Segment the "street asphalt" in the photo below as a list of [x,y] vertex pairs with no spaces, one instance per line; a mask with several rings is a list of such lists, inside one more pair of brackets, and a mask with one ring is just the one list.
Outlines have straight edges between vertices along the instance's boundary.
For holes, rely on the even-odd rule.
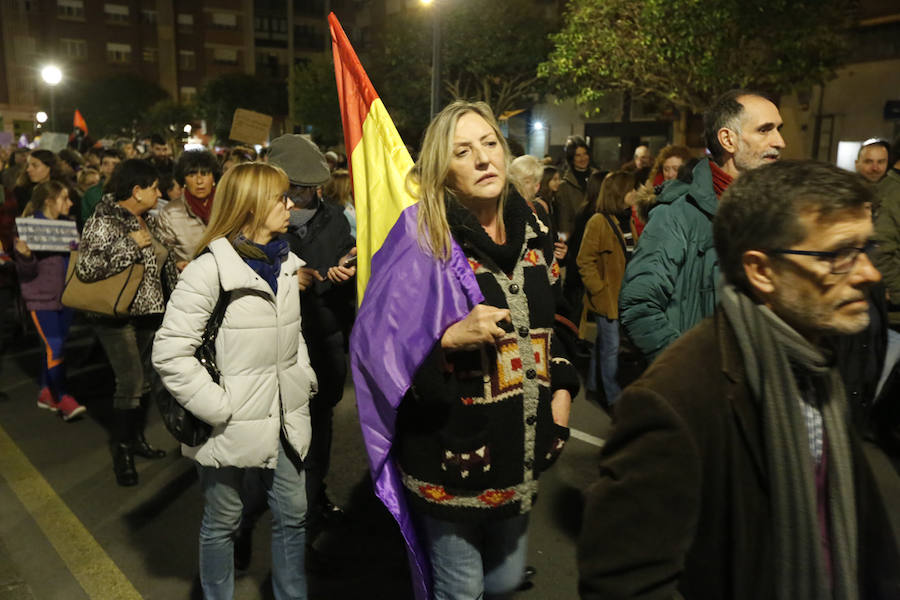
[[[198,578],[197,537],[202,506],[194,463],[183,457],[153,410],[146,437],[169,452],[166,458],[156,461],[136,459],[141,482],[135,488],[118,488],[113,478],[108,443],[111,414],[112,374],[89,326],[79,318],[67,346],[70,392],[89,409],[85,418],[68,423],[36,406],[40,345],[34,332],[0,340],[0,561],[0,600],[173,600],[201,598]],[[349,383],[336,410],[334,447],[328,486],[330,497],[347,511],[345,521],[317,536],[306,564],[311,599],[336,600],[346,599],[403,600],[412,597],[404,548],[396,525],[372,492],[352,388]],[[574,403],[571,423],[574,435],[555,467],[542,476],[539,500],[531,516],[528,563],[538,568],[533,587],[516,595],[523,600],[566,600],[578,598],[575,541],[580,527],[582,492],[596,476],[598,452],[611,424],[603,410],[580,394]],[[235,598],[242,600],[272,599],[269,577],[269,519],[265,516],[255,530],[251,568],[236,580]],[[900,533],[900,478],[888,458],[870,446],[867,453],[887,503],[895,532]]]
[[[36,406],[40,345],[34,332],[1,341],[0,366],[0,600],[120,600],[134,598],[169,600],[200,598],[197,541],[202,505],[194,463],[182,457],[154,410],[147,432],[147,439],[169,451],[166,458],[156,461],[136,459],[141,483],[133,488],[119,488],[113,478],[108,443],[111,414],[112,373],[86,321],[78,319],[66,348],[70,392],[89,409],[85,418],[68,423]],[[329,600],[364,598],[390,600],[411,598],[408,568],[402,540],[392,519],[373,494],[360,432],[352,387],[349,383],[336,410],[334,447],[328,487],[332,499],[346,509],[346,521],[320,534],[306,563],[311,598]],[[575,400],[571,425],[578,430],[555,467],[542,476],[539,500],[530,520],[529,563],[538,569],[533,588],[516,595],[524,600],[577,599],[575,540],[580,526],[581,492],[595,476],[599,447],[610,423],[604,411],[581,396]],[[236,582],[235,598],[250,600],[273,598],[269,578],[269,521],[266,515],[255,530],[251,567]]]

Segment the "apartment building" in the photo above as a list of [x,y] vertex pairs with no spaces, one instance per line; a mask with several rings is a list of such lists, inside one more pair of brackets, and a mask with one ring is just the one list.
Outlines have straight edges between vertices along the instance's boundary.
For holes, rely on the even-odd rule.
[[33,117],[47,91],[40,77],[41,66],[52,63],[63,71],[62,87],[69,81],[87,81],[120,73],[136,74],[159,85],[174,99],[188,103],[206,80],[230,72],[254,73],[256,66],[254,36],[254,0],[1,0],[0,5],[0,106],[1,131],[30,131]]

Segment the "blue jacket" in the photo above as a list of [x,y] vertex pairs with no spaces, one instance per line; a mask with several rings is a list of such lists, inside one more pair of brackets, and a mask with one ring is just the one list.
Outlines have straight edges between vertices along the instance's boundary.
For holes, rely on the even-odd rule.
[[690,185],[676,179],[666,184],[627,266],[619,301],[620,319],[630,338],[650,361],[683,333],[714,312],[718,274],[718,264],[713,242],[712,221],[717,209],[718,201],[713,188],[712,177],[708,159],[702,159],[693,170],[693,181]]

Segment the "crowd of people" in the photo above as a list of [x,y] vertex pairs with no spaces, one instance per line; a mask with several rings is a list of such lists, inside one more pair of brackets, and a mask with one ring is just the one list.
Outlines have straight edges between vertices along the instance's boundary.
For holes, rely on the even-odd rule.
[[[207,150],[188,150],[173,158],[168,144],[157,135],[149,138],[147,155],[137,156],[132,142],[89,151],[14,150],[4,157],[4,198],[0,236],[5,310],[18,301],[29,314],[43,346],[37,405],[71,422],[100,406],[85,407],[70,394],[65,377],[65,345],[76,311],[63,303],[63,293],[71,276],[86,283],[101,282],[138,265],[140,278],[126,314],[109,315],[88,311],[78,314],[104,351],[114,377],[110,439],[112,472],[119,486],[139,484],[135,458],[160,459],[167,453],[149,443],[144,435],[157,371],[163,385],[207,422],[224,427],[202,447],[183,447],[182,454],[197,460],[206,504],[201,534],[202,577],[208,598],[230,597],[232,575],[224,575],[223,551],[230,557],[238,526],[247,535],[237,544],[249,560],[249,533],[268,501],[274,514],[273,555],[285,559],[274,567],[277,598],[306,597],[302,571],[305,528],[341,518],[342,510],[327,497],[324,485],[331,447],[331,413],[342,395],[346,378],[345,340],[353,321],[355,267],[345,265],[355,253],[353,202],[346,169],[332,171],[319,149],[302,135],[286,135],[272,141],[261,161],[255,150],[238,146],[220,157]],[[198,368],[188,331],[177,315],[199,300],[193,289],[211,275],[222,283],[207,294],[214,305],[221,288],[232,294],[216,345],[217,366],[223,374],[218,396],[208,397],[209,385],[192,404],[180,394],[184,383],[203,384],[182,360]],[[16,230],[16,218],[75,221],[80,235],[74,252],[32,250]],[[245,511],[229,512],[231,491],[240,493]],[[280,334],[282,358],[264,352]],[[247,379],[244,370],[260,370],[259,379]],[[60,168],[69,158],[77,164],[70,170]],[[244,363],[231,355],[255,359],[258,364]],[[201,268],[215,256],[216,268]],[[272,448],[256,445],[268,436]],[[279,442],[280,424],[285,424],[285,438]],[[273,311],[269,323],[263,316],[269,306]],[[300,305],[306,318],[301,334]],[[202,333],[207,318],[196,321]]]
[[[412,579],[435,599],[509,598],[536,572],[526,564],[529,519],[541,474],[553,466],[569,440],[570,405],[581,389],[614,418],[595,482],[587,491],[578,554],[580,595],[593,598],[900,598],[900,557],[860,444],[864,438],[895,455],[900,447],[900,412],[893,408],[900,335],[889,330],[890,312],[900,310],[900,145],[873,139],[860,147],[855,174],[821,162],[783,160],[782,117],[775,103],[759,91],[733,90],[713,100],[704,116],[705,150],[638,143],[630,159],[612,172],[595,169],[588,140],[570,137],[560,164],[512,152],[487,104],[456,101],[434,116],[407,180],[417,203],[404,211],[373,261],[364,302],[356,308],[356,213],[347,161],[298,134],[281,135],[260,152],[250,147],[177,152],[159,135],[85,151],[3,150],[1,233],[3,302],[21,301],[42,344],[37,406],[73,422],[95,407],[80,404],[65,381],[65,345],[74,318],[82,319],[105,352],[114,377],[110,442],[112,473],[121,487],[139,484],[135,459],[166,456],[144,437],[156,378],[188,412],[212,428],[209,438],[180,452],[196,462],[204,504],[199,536],[200,579],[207,598],[232,598],[236,570],[247,568],[253,529],[267,507],[272,513],[272,582],[275,598],[306,598],[304,558],[310,535],[343,514],[326,494],[335,408],[347,383],[349,351],[362,425],[387,428],[369,450],[373,465],[384,462],[395,488],[390,503],[419,572]],[[138,265],[140,277],[126,314],[77,313],[62,300],[70,279],[99,283]],[[15,218],[74,222],[80,235],[73,252],[36,250],[16,231]],[[196,354],[214,313],[223,315],[214,339],[216,379]]]

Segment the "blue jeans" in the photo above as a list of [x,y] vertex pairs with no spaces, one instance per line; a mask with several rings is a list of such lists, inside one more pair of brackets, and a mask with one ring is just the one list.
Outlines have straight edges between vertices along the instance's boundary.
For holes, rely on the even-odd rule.
[[617,382],[616,377],[618,366],[618,354],[620,341],[618,321],[600,315],[596,315],[597,334],[594,347],[592,350],[588,376],[588,390],[597,389],[597,374],[599,370],[600,378],[607,404],[611,406],[615,403],[622,390]]
[[[253,469],[259,472],[259,478],[265,489],[272,515],[272,584],[276,600],[306,600],[307,590],[304,567],[307,505],[303,470],[292,450],[286,453],[283,438],[280,443],[276,469]],[[234,535],[240,523],[242,509],[241,490],[245,469],[234,467],[215,468],[199,465],[200,482],[205,501],[199,539],[200,575],[205,600],[232,600],[234,591],[234,566],[233,547]]]
[[425,542],[432,568],[434,600],[477,600],[488,597],[512,594],[522,581],[527,552],[527,538],[528,514],[499,520],[471,522],[452,522],[419,515]]

